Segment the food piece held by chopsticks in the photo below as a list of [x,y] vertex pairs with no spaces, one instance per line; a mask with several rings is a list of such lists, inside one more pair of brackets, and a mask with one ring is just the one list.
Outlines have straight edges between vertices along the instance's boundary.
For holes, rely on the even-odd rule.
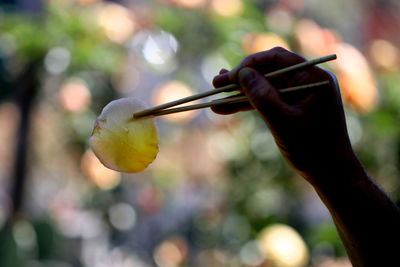
[[135,98],[130,97],[120,99],[113,101],[106,105],[96,121],[90,141],[91,148],[102,163],[109,168],[121,172],[134,173],[143,171],[148,165],[154,161],[158,152],[158,132],[154,120],[150,118],[138,119],[133,119],[132,114],[146,107],[142,102]]
[[[158,139],[157,130],[154,121],[148,117],[158,116],[191,110],[214,106],[214,105],[247,101],[246,97],[239,94],[235,97],[228,99],[222,99],[200,104],[177,108],[170,108],[178,105],[222,92],[231,92],[240,88],[235,84],[225,86],[157,106],[149,109],[143,109],[144,105],[138,100],[134,98],[127,98],[114,101],[108,104],[103,110],[96,122],[90,142],[92,149],[101,162],[107,167],[114,170],[131,173],[143,171],[155,158],[158,152]],[[269,78],[331,60],[336,59],[336,55],[330,55],[324,57],[318,58],[281,69],[264,75],[265,77]],[[315,83],[282,89],[281,92],[289,92],[311,88],[329,84],[329,80]]]

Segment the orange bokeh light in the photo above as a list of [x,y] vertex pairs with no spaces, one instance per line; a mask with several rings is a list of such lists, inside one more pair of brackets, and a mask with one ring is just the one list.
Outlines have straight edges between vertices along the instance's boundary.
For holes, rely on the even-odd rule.
[[310,57],[323,56],[330,54],[337,54],[337,60],[329,63],[338,78],[344,101],[352,106],[358,113],[366,113],[374,109],[378,101],[378,94],[374,77],[368,62],[361,52],[353,46],[342,42],[340,36],[332,30],[321,27],[313,21],[308,19],[302,19],[297,24],[294,34],[298,45],[303,54]]
[[335,32],[329,29],[323,28],[313,21],[308,19],[301,19],[296,25],[294,32],[294,36],[296,40],[297,44],[302,52],[307,56],[323,56],[332,53],[335,49],[336,45],[340,40],[339,35]]
[[83,172],[95,185],[104,190],[112,189],[119,184],[121,177],[120,173],[107,168],[102,164],[91,150],[87,150],[82,157],[81,162],[81,167]]
[[118,43],[122,43],[128,40],[132,35],[135,30],[135,24],[133,14],[126,8],[118,4],[110,3],[103,5],[99,12],[98,17],[98,21],[100,25],[103,29],[107,37],[111,40]]
[[278,46],[282,47],[288,50],[290,50],[289,44],[281,37],[278,35],[274,33],[248,33],[244,38],[242,42],[242,47],[245,53],[247,54],[251,54],[267,50],[272,48]]
[[[190,88],[185,84],[181,82],[177,81],[171,81],[158,88],[153,96],[153,101],[152,101],[154,105],[159,105],[192,95],[193,94]],[[178,123],[182,122],[186,122],[192,119],[195,115],[197,111],[187,111],[163,116],[162,117],[172,122]]]
[[240,15],[243,11],[244,7],[242,0],[212,0],[211,3],[211,9],[217,14],[221,16],[227,17],[231,17]]
[[81,112],[86,110],[89,106],[91,102],[91,95],[89,90],[86,84],[82,81],[72,81],[63,85],[60,90],[58,96],[59,101],[62,107],[66,110],[73,112]]
[[369,54],[371,59],[376,67],[383,70],[390,72],[394,72],[399,69],[400,57],[400,51],[395,45],[388,41],[381,39],[372,41],[369,45]]
[[169,239],[162,242],[156,249],[154,254],[154,258],[158,266],[163,267],[177,267],[182,265],[187,257],[188,249],[186,242],[182,239],[178,237],[174,237]]
[[335,52],[338,58],[335,62],[332,63],[338,77],[342,93],[344,100],[352,106],[358,113],[366,113],[372,111],[377,104],[378,94],[376,84],[372,71],[365,57],[361,53],[360,51],[350,44],[341,43],[337,45]]

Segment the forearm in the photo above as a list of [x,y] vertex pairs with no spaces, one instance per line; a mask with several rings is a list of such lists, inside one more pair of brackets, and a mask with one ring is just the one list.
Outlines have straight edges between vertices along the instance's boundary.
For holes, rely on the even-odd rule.
[[314,188],[329,210],[332,216],[347,251],[350,259],[355,267],[362,266],[393,266],[400,263],[398,252],[399,247],[393,244],[399,244],[400,236],[400,210],[387,196],[384,192],[379,189],[368,176],[356,156],[353,161],[346,164],[341,164],[334,169],[329,171],[322,177],[313,177],[313,180],[325,181],[325,184],[315,184]]
[[[212,110],[221,114],[230,114],[250,107],[256,109],[264,119],[274,136],[276,142],[283,155],[290,165],[298,171],[307,181],[311,183],[331,213],[352,262],[354,266],[398,266],[400,261],[397,252],[398,248],[392,245],[400,242],[400,211],[392,201],[371,181],[352,150],[346,127],[344,112],[337,80],[332,74],[316,67],[312,67],[273,78],[266,79],[263,74],[305,61],[302,57],[281,48],[275,48],[270,50],[248,56],[239,66],[229,72],[222,72],[213,82],[216,87],[222,87],[232,82],[239,83],[250,102],[217,106]],[[296,85],[307,84],[324,80],[330,81],[329,85],[313,90],[294,92],[290,94],[281,94],[279,89]]]

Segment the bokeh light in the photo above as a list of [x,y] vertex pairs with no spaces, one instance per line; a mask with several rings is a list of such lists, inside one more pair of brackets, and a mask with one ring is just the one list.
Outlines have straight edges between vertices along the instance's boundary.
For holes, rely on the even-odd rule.
[[179,44],[176,38],[171,34],[165,31],[141,31],[140,33],[136,34],[131,43],[131,47],[135,53],[154,69],[158,71],[163,73],[167,73],[173,71],[176,66],[176,55],[178,51]]
[[221,16],[227,17],[231,17],[240,15],[243,11],[244,7],[242,0],[211,0],[211,7],[213,11],[217,14]]
[[34,229],[32,224],[28,221],[23,220],[19,220],[14,224],[13,231],[13,235],[17,245],[23,250],[26,252],[32,252],[36,249],[37,243],[37,237]]
[[300,19],[296,24],[294,31],[294,36],[297,44],[303,53],[307,56],[322,56],[333,53],[335,49],[336,44],[341,40],[337,33],[329,29],[321,28],[317,23],[312,20],[308,19]]
[[369,54],[372,61],[378,69],[382,69],[382,70],[390,72],[394,72],[398,70],[400,65],[400,53],[399,48],[389,41],[381,39],[373,40],[369,45]]
[[120,173],[107,168],[102,164],[91,150],[87,150],[82,157],[81,162],[81,166],[82,170],[87,176],[90,180],[92,182],[101,189],[108,190],[113,188],[118,185],[121,179]]
[[357,111],[361,113],[367,113],[371,111],[376,107],[378,100],[378,93],[374,76],[370,67],[365,57],[360,51],[350,44],[341,43],[336,46],[336,53],[338,58],[334,64],[341,88],[344,100],[348,103]]
[[205,57],[201,65],[201,69],[204,79],[211,84],[212,81],[215,75],[223,68],[227,69],[231,69],[231,67],[228,61],[220,54],[213,54],[206,57]]
[[0,54],[1,54],[6,57],[9,57],[13,55],[17,52],[17,41],[16,41],[14,36],[10,34],[6,33],[2,33],[0,36]]
[[222,234],[225,240],[229,243],[234,245],[236,244],[240,244],[242,243],[249,238],[251,230],[250,225],[248,219],[243,216],[233,213],[228,216],[224,221],[222,227]]
[[50,49],[46,56],[44,60],[44,64],[47,71],[52,74],[59,74],[65,71],[68,67],[70,63],[70,58],[71,56],[69,50],[64,47],[57,47]]
[[144,185],[139,191],[137,195],[136,200],[141,210],[148,214],[156,213],[157,212],[162,208],[165,203],[165,196],[163,192],[158,188],[154,186],[150,185]]
[[243,50],[246,54],[250,54],[259,52],[267,50],[277,46],[283,47],[284,48],[290,50],[289,44],[286,41],[286,40],[277,34],[273,33],[249,33],[243,38],[242,45]]
[[318,267],[351,267],[353,266],[349,260],[350,259],[344,258],[334,259],[330,258],[326,258],[318,262]]
[[266,22],[268,27],[274,32],[281,34],[289,34],[292,29],[294,22],[294,18],[290,11],[280,6],[279,6],[272,8],[268,9],[267,13],[266,14]]
[[[189,86],[182,82],[178,81],[171,81],[162,85],[156,89],[153,98],[152,102],[154,106],[160,105],[169,102],[183,98],[192,95],[193,93]],[[193,119],[196,114],[196,111],[185,111],[187,112],[182,112],[174,114],[163,116],[163,118],[171,122],[178,123],[182,123],[187,122],[192,119]],[[178,107],[180,106],[175,106]]]
[[261,232],[258,238],[260,249],[267,259],[273,266],[282,267],[299,267],[304,266],[308,263],[309,257],[308,248],[300,235],[292,228],[286,225],[280,224],[275,224],[267,227]]
[[[253,152],[255,156],[261,160],[273,160],[280,156],[280,153],[275,143],[274,138],[271,133],[267,132],[268,133],[262,132],[264,133],[257,133],[253,134],[252,139],[250,144],[252,152]],[[264,149],[267,147],[269,149]]]
[[226,161],[231,160],[238,156],[239,152],[235,140],[233,136],[226,132],[219,132],[221,133],[216,133],[212,136],[209,138],[207,146],[210,154],[213,159],[217,161],[222,161],[222,162]]
[[157,264],[157,266],[162,267],[177,267],[182,265],[186,259],[188,252],[186,241],[185,241],[179,237],[172,237],[162,242],[155,250],[154,255],[154,259]]
[[210,250],[204,250],[198,253],[197,255],[196,262],[196,266],[210,266],[214,267],[221,266],[236,266],[233,264],[240,264],[240,262],[234,261],[233,258],[234,256],[230,254],[227,250],[218,249]]
[[260,266],[263,262],[265,258],[265,257],[261,252],[257,241],[252,240],[243,245],[240,251],[240,258],[242,262],[248,266]]
[[61,105],[65,110],[72,112],[82,112],[86,110],[89,106],[91,102],[91,94],[86,84],[83,80],[77,79],[66,82],[65,85],[64,83],[60,89],[58,97]]
[[321,56],[329,54],[337,54],[338,60],[329,63],[337,75],[342,92],[343,99],[355,109],[358,113],[367,113],[373,110],[376,106],[378,102],[378,91],[376,87],[376,82],[371,68],[366,58],[355,46],[341,41],[341,37],[336,33],[329,29],[321,27],[314,21],[307,19],[303,19],[298,22],[294,33],[298,46],[305,55],[312,57]]
[[121,231],[126,231],[131,229],[135,226],[136,220],[136,213],[132,206],[126,203],[117,203],[109,208],[108,212],[109,216],[109,219],[112,225],[117,229]]
[[353,114],[347,114],[346,117],[346,121],[348,132],[352,145],[356,147],[360,142],[363,136],[364,130],[363,131],[363,126],[358,117]]
[[118,43],[122,43],[128,40],[131,36],[135,30],[135,23],[133,13],[126,8],[118,4],[112,3],[107,3],[102,6],[99,12],[98,17],[98,21],[100,25],[104,30],[107,37],[111,40]]
[[[285,208],[285,203],[283,198],[283,194],[280,189],[276,188],[270,188],[266,189],[261,189],[257,191],[250,195],[245,206],[246,210],[250,217],[257,218],[261,218],[266,217],[272,214],[279,214],[280,212],[284,212]],[[272,178],[274,174],[272,170],[271,174]],[[276,175],[279,171],[279,168],[275,173]]]
[[72,238],[80,238],[88,240],[98,237],[105,233],[106,228],[98,212],[91,210],[82,210],[75,207],[64,207],[63,209],[57,210],[54,214],[54,218],[57,224],[57,227],[62,235]]

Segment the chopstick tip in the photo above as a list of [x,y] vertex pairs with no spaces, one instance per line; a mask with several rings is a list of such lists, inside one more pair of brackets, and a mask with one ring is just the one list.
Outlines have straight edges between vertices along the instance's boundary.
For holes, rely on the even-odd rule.
[[151,116],[149,115],[143,115],[139,113],[141,112],[136,112],[138,113],[134,113],[132,117],[132,120],[138,120],[144,118],[148,116]]
[[333,60],[337,59],[337,55],[336,54],[333,54],[326,56]]

